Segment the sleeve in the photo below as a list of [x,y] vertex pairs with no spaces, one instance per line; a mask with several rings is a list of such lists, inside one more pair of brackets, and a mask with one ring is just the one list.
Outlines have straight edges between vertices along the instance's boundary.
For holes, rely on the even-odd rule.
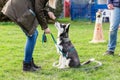
[[[43,30],[47,28],[48,28],[47,21],[45,15],[45,11],[44,13],[45,4],[48,3],[43,0],[35,0],[35,10],[36,16],[40,25],[42,30]],[[46,13],[47,13],[47,12],[46,11]]]

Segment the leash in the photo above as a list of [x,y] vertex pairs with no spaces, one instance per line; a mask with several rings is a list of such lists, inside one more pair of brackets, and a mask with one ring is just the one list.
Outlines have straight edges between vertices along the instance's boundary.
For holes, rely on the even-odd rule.
[[42,43],[47,42],[47,38],[45,34],[45,31],[42,36]]
[[93,69],[91,68],[95,69],[103,65],[102,64],[101,62],[96,60],[93,58],[89,59],[88,61],[81,63],[81,67],[82,66],[92,63],[90,62],[94,62],[98,65],[93,66],[95,67],[83,68],[86,70]]
[[[67,54],[63,53],[63,52],[57,44],[57,43],[52,33],[50,34],[54,43],[59,50],[63,56],[67,58],[69,56]],[[42,36],[42,44],[46,42],[47,42],[47,38],[45,34],[45,31]],[[71,51],[73,50],[72,48]]]
[[[95,67],[83,68],[86,70],[93,69],[91,68],[95,69],[103,65],[102,64],[101,62],[96,60],[93,58],[91,59],[88,60],[88,61],[81,63],[81,66],[88,64],[92,62],[94,62],[98,65],[93,66]],[[65,54],[57,44],[57,43],[52,33],[50,34],[54,43],[59,50],[61,54],[62,55],[64,56],[62,57],[68,58],[68,54],[67,53]],[[42,43],[47,42],[47,38],[45,34],[45,31],[42,36]],[[52,65],[55,67],[59,67],[59,63],[58,65],[56,62]],[[74,47],[72,47],[68,50],[69,52],[74,51]]]
[[[85,68],[83,69],[88,70],[93,68],[94,69],[95,69],[103,65],[102,64],[101,62],[96,60],[93,58],[89,59],[88,61],[81,63],[81,66],[86,65],[92,62],[95,62],[97,65],[93,67]],[[69,56],[67,54],[63,53],[59,46],[57,46],[57,43],[52,33],[51,32],[51,36],[54,43],[58,48],[62,55],[67,58]],[[53,65],[55,67],[59,67],[56,61]],[[74,47],[73,47],[68,50],[70,52],[74,50]]]
[[[86,65],[90,64],[91,63],[96,63],[96,65],[91,67],[83,68],[80,69],[85,70],[87,70],[85,71],[92,69],[96,69],[100,67],[101,65],[102,67],[102,63],[101,62],[96,60],[93,58],[89,59],[89,60],[82,63],[81,63],[80,67]],[[63,68],[60,68],[59,62],[57,61],[53,63],[53,67],[57,67],[57,68],[61,69],[70,68],[67,66]]]
[[67,58],[69,56],[67,54],[63,53],[63,52],[57,44],[57,43],[52,33],[51,32],[51,36],[54,43],[59,50],[63,56]]

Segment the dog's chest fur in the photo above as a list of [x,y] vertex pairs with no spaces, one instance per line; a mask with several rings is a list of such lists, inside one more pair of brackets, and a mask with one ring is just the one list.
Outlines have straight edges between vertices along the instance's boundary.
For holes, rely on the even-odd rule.
[[70,40],[68,39],[70,38],[65,38],[67,39],[58,39],[57,42],[59,46],[60,46],[63,53],[67,53],[71,51],[69,50],[74,47],[73,46]]

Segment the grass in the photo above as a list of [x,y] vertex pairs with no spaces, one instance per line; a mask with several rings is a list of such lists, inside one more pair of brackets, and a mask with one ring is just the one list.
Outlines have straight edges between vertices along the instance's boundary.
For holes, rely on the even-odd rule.
[[[61,20],[61,22],[67,22],[71,23],[70,31],[69,34],[70,38],[76,49],[80,58],[81,62],[83,62],[91,58],[94,58],[102,62],[103,64],[100,68],[96,69],[85,70],[84,67],[91,67],[94,65],[90,64],[92,65],[83,66],[79,68],[72,68],[64,70],[60,70],[56,68],[52,67],[53,62],[55,62],[59,57],[56,51],[55,45],[54,44],[50,35],[47,35],[47,39],[48,39],[47,43],[42,44],[41,39],[42,34],[43,32],[39,26],[38,28],[39,34],[34,52],[34,55],[35,63],[42,66],[42,70],[40,70],[36,72],[23,72],[22,69],[22,63],[24,55],[24,47],[26,40],[26,38],[24,34],[18,26],[13,23],[0,22],[0,80],[119,80],[120,76],[120,58],[118,55],[119,51],[120,52],[119,48],[120,44],[120,37],[118,37],[118,39],[117,46],[115,52],[115,56],[103,56],[102,54],[106,51],[107,47],[108,40],[109,24],[110,23],[103,23],[103,27],[104,37],[106,41],[105,43],[93,44],[91,44],[88,42],[92,40],[94,27],[95,24],[93,23],[81,21],[71,21],[68,19],[63,19],[65,20]],[[49,24],[50,29],[56,39],[57,33],[57,31],[53,24]],[[118,36],[119,36],[120,32],[119,30],[118,32]]]

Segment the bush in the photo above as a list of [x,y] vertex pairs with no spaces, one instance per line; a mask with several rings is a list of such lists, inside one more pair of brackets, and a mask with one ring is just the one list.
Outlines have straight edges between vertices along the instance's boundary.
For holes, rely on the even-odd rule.
[[55,9],[55,13],[56,17],[59,17],[63,10],[63,7],[62,0],[57,0],[57,4],[56,7],[58,8]]

